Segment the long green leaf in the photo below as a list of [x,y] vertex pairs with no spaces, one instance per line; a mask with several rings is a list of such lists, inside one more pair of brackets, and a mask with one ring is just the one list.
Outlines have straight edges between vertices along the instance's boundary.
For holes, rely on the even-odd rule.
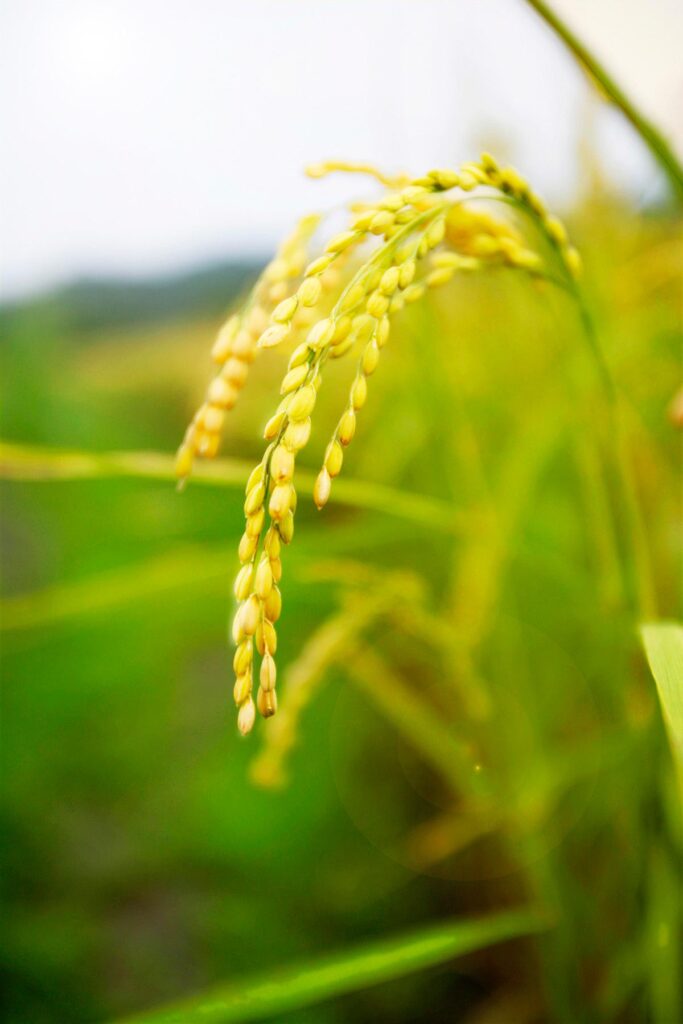
[[204,1024],[222,1024],[267,1019],[285,1012],[297,1010],[346,993],[360,990],[410,974],[503,941],[536,933],[546,928],[548,924],[527,908],[485,918],[452,922],[398,937],[384,940],[347,952],[331,956],[310,964],[286,967],[220,987],[165,1008],[152,1010],[129,1019],[125,1024],[188,1024],[200,1021]]
[[663,715],[679,774],[679,779],[683,787],[683,626],[670,622],[644,624],[641,628],[641,634],[650,667],[656,683]]
[[[49,481],[120,477],[131,477],[169,481],[175,481],[174,460],[170,455],[154,452],[120,452],[92,453],[80,451],[66,451],[0,442],[0,478],[15,480],[45,482]],[[377,511],[449,533],[459,533],[465,526],[463,514],[443,501],[365,481],[341,479],[335,482],[334,498],[340,504],[360,509]],[[223,459],[199,465],[193,470],[192,481],[203,485],[243,487],[253,467],[251,463],[234,459]],[[297,474],[297,489],[303,494],[312,495],[315,482],[315,474],[303,472]]]
[[526,0],[554,31],[607,97],[622,113],[649,148],[652,154],[667,175],[679,201],[683,201],[683,168],[672,148],[654,124],[647,119],[590,50],[570,29],[567,25],[544,0]]

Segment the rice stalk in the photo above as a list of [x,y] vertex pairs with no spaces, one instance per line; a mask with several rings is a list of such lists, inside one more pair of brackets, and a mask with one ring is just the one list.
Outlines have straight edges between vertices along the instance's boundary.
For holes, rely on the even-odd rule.
[[[196,458],[212,458],[218,450],[225,417],[246,377],[246,367],[258,350],[294,343],[281,387],[281,401],[263,430],[268,447],[247,480],[244,505],[245,530],[237,550],[241,566],[233,588],[238,605],[233,624],[235,687],[239,731],[246,735],[253,728],[257,710],[267,719],[277,712],[276,625],[281,613],[282,548],[293,540],[297,493],[294,482],[297,458],[307,444],[326,362],[357,351],[356,373],[314,485],[313,496],[318,510],[325,507],[344,464],[345,452],[355,437],[358,415],[367,401],[369,385],[391,333],[392,319],[430,289],[448,284],[456,274],[476,272],[502,266],[550,280],[558,273],[561,286],[572,290],[582,263],[563,226],[515,169],[501,166],[487,153],[478,162],[466,164],[457,171],[438,169],[407,183],[403,178],[390,179],[372,167],[331,162],[308,170],[314,178],[336,171],[365,173],[392,187],[372,203],[352,203],[348,228],[330,239],[306,266],[301,255],[316,223],[305,218],[263,275],[247,305],[221,332],[213,353],[224,365],[189,427],[178,453],[177,476],[183,484]],[[488,211],[472,208],[466,200],[475,190],[514,199],[534,219],[558,267],[548,266],[545,252],[532,247],[511,222]],[[280,300],[265,316],[264,288],[269,301]],[[254,700],[256,654],[261,658]],[[273,266],[280,290],[273,296]]]
[[544,0],[526,0],[530,5],[549,26],[577,60],[587,73],[591,81],[605,97],[619,109],[648,147],[657,162],[666,174],[679,202],[683,201],[683,168],[670,145],[652,122],[643,114],[591,51]]

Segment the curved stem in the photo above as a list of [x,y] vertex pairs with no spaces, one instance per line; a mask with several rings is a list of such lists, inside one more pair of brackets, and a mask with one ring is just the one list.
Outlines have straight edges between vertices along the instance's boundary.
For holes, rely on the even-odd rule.
[[683,168],[668,142],[659,131],[637,108],[599,61],[571,30],[543,0],[526,0],[529,4],[545,22],[549,25],[583,67],[597,83],[612,103],[617,106],[646,144],[655,158],[666,174],[679,201],[683,203]]
[[[596,327],[579,284],[564,271],[565,287],[576,306],[583,334],[594,359],[605,403],[615,449],[615,464],[630,547],[632,553],[635,579],[631,582],[630,589],[635,607],[642,621],[652,619],[656,616],[656,596],[646,529],[644,523],[622,421],[620,397],[598,337]],[[517,198],[505,196],[492,196],[509,203],[523,211],[553,249],[557,252],[557,246],[544,223],[529,204]],[[628,585],[628,566],[624,565],[625,579]]]

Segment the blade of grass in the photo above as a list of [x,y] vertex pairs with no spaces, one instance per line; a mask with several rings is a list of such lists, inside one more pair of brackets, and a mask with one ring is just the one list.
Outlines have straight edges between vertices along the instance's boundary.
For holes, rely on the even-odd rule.
[[526,0],[529,4],[556,34],[597,84],[606,96],[622,113],[648,147],[657,162],[665,172],[679,201],[683,202],[683,168],[666,140],[659,131],[639,110],[595,56],[559,17],[544,0]]
[[[172,456],[154,452],[121,452],[91,453],[80,451],[67,451],[0,443],[0,479],[43,482],[49,481],[120,477],[129,477],[168,481],[175,481],[174,460]],[[335,482],[335,500],[339,504],[358,509],[377,511],[449,533],[460,533],[465,526],[464,516],[445,502],[366,481],[341,479]],[[200,465],[193,473],[193,482],[212,486],[243,487],[253,467],[249,462],[232,459],[223,459]],[[297,475],[297,488],[303,494],[312,495],[315,481],[315,474],[303,472]]]
[[[152,452],[107,452],[99,453],[38,447],[0,442],[0,478],[12,480],[46,482],[57,480],[74,480],[98,478],[131,477],[168,481],[175,481],[173,458],[169,455]],[[194,477],[198,483],[228,486],[243,486],[252,468],[251,464],[244,460],[223,459],[217,462],[200,465]]]
[[506,940],[535,934],[548,926],[538,915],[527,909],[519,909],[484,918],[451,922],[413,933],[381,941],[321,959],[314,963],[271,970],[267,973],[220,987],[165,1008],[148,1011],[127,1020],[125,1024],[187,1024],[191,1021],[201,1021],[205,1024],[224,1024],[270,1018],[342,995],[396,979]]
[[673,622],[647,623],[641,627],[640,633],[652,674],[655,680],[664,719],[678,773],[679,781],[683,793],[683,627]]

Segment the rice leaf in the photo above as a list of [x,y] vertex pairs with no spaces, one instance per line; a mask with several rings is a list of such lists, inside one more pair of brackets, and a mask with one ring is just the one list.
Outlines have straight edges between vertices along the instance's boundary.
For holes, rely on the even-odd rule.
[[670,622],[644,624],[641,628],[641,636],[651,670],[656,683],[662,711],[679,776],[679,780],[683,789],[683,626]]
[[278,969],[223,986],[164,1008],[148,1011],[127,1020],[125,1024],[186,1024],[190,1021],[201,1021],[205,1024],[223,1024],[271,1018],[275,1015],[313,1005],[327,999],[389,981],[513,938],[535,934],[548,926],[538,915],[527,909],[519,909],[484,918],[455,921],[330,956],[312,963]]
[[593,84],[619,109],[638,134],[668,177],[670,183],[679,200],[683,202],[683,168],[670,145],[654,123],[649,120],[586,45],[555,12],[544,0],[526,0],[557,35],[588,75]]
[[[176,482],[173,458],[165,453],[153,452],[105,452],[67,451],[0,442],[0,479],[27,481],[44,481],[127,477]],[[359,509],[377,511],[448,533],[460,533],[465,525],[462,513],[440,500],[361,480],[346,479],[335,482],[335,500],[338,504]],[[248,461],[225,458],[211,463],[206,462],[193,470],[193,483],[212,486],[243,487],[253,467]],[[297,475],[297,489],[303,494],[312,495],[315,482],[315,474],[303,472]]]

